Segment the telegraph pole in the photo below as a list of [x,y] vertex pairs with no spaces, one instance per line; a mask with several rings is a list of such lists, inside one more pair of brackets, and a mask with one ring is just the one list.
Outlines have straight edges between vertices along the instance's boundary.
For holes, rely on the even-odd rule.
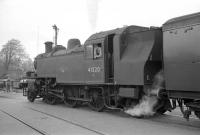
[[59,29],[55,24],[52,26],[55,31],[55,46],[57,46],[57,42],[58,32]]

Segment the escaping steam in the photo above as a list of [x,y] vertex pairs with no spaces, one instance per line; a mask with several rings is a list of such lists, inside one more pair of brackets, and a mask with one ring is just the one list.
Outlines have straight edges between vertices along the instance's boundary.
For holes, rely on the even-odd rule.
[[158,94],[161,88],[162,90],[164,83],[163,71],[161,71],[157,73],[154,78],[154,82],[151,88],[150,90],[149,88],[147,95],[144,95],[140,101],[139,104],[138,104],[132,108],[130,108],[127,110],[125,110],[125,114],[126,113],[133,116],[137,117],[146,116],[151,116],[155,114],[154,109],[154,108],[158,101]]
[[149,97],[151,96],[143,96],[143,97],[138,105],[137,105],[133,108],[131,108],[125,111],[125,113],[129,114],[133,116],[139,117],[144,116],[152,116],[155,112],[154,113],[153,108],[157,102],[157,98],[155,96]]
[[87,0],[87,4],[88,14],[89,20],[91,27],[92,31],[94,31],[96,27],[97,20],[98,16],[98,7],[100,0]]

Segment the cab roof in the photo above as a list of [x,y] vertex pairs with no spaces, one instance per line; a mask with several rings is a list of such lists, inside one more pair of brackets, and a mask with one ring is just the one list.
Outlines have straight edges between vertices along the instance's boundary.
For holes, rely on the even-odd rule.
[[143,27],[137,26],[131,25],[133,26],[127,26],[120,28],[118,28],[110,30],[97,33],[96,33],[92,35],[86,40],[84,44],[88,44],[92,42],[94,40],[101,39],[107,37],[109,35],[113,35],[111,34],[118,35],[122,35],[120,34],[127,32],[125,33],[129,32],[130,33],[143,31],[148,30],[150,29],[147,27]]

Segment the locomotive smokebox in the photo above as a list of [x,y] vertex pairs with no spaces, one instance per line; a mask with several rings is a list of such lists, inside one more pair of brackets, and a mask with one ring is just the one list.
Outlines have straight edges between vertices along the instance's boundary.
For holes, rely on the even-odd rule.
[[48,53],[52,51],[53,42],[49,41],[48,41],[44,43],[45,45],[45,53]]

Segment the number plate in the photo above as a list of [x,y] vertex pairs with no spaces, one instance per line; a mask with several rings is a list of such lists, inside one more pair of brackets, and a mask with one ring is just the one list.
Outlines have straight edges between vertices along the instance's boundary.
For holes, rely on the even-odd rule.
[[88,70],[88,72],[97,73],[95,72],[100,72],[101,68],[99,67],[89,67]]

